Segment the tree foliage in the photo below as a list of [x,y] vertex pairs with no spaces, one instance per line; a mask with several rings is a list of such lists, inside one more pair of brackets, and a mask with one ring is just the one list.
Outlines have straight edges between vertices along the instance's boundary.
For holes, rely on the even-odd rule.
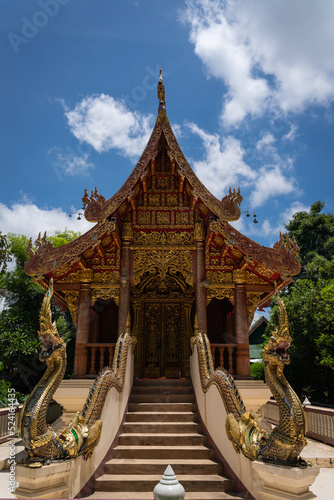
[[[300,397],[306,396],[313,402],[334,404],[334,216],[330,213],[322,213],[325,204],[319,201],[312,205],[309,212],[297,212],[286,226],[290,236],[294,235],[299,246],[302,269],[295,281],[281,294],[287,309],[292,340],[292,344],[290,348],[291,362],[285,370],[288,379]],[[278,323],[278,310],[274,306],[267,329],[267,335],[276,328]]]
[[67,229],[66,227],[64,231],[56,230],[50,235],[49,234],[48,239],[55,248],[62,246],[76,239],[80,236],[80,233],[75,231]]
[[[5,301],[5,306],[0,315],[0,359],[3,363],[4,371],[2,375],[8,379],[15,379],[15,389],[26,390],[27,385],[30,391],[33,385],[38,381],[44,370],[45,364],[39,362],[38,356],[40,343],[38,337],[40,308],[45,293],[44,289],[25,273],[24,268],[27,259],[25,250],[29,242],[25,236],[9,233],[6,238],[5,247],[15,264],[14,269],[0,274],[0,289],[4,291]],[[69,362],[66,375],[70,376],[74,360],[75,330],[71,320],[70,315],[53,306],[53,317],[56,321],[60,333],[68,343]],[[65,231],[55,231],[49,239],[55,246],[59,246],[76,238],[78,234],[65,228]]]

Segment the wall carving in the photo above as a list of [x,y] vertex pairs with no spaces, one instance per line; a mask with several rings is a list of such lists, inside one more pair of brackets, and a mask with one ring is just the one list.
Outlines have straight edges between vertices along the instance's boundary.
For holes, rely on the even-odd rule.
[[268,284],[268,282],[262,279],[253,273],[248,271],[246,271],[246,282],[252,284]]
[[76,325],[77,319],[77,312],[79,301],[79,292],[77,291],[68,291],[70,292],[65,292],[65,300],[66,302],[72,318],[74,325]]
[[170,222],[170,213],[165,211],[163,212],[156,211],[156,223],[159,224],[169,224]]
[[98,288],[92,288],[92,292],[91,305],[93,306],[95,303],[97,299],[108,300],[112,298],[114,299],[117,305],[119,305],[119,289],[117,288],[112,288],[108,287],[100,288],[102,287]]
[[247,302],[248,318],[249,326],[250,326],[253,320],[255,312],[257,308],[261,298],[261,294],[259,293],[247,293]]
[[80,270],[78,270],[74,272],[59,280],[56,280],[56,283],[79,283],[80,281]]
[[206,277],[210,284],[210,287],[214,287],[215,288],[226,285],[227,283],[231,283],[231,285],[233,281],[232,278],[232,273],[230,272],[212,271],[208,271],[207,270]]
[[133,284],[138,285],[145,273],[155,274],[157,271],[163,279],[167,273],[173,275],[179,272],[184,278],[187,284],[192,285],[193,281],[192,269],[193,265],[192,251],[188,250],[183,250],[179,251],[175,250],[155,249],[157,250],[138,250],[134,251],[133,266]]
[[55,270],[53,274],[54,274],[55,277],[60,276],[68,272],[72,267],[72,265],[71,264],[67,264]]
[[150,206],[156,207],[160,206],[160,194],[149,194],[148,201]]
[[137,218],[138,225],[139,224],[150,224],[151,222],[151,213],[147,211],[138,211]]
[[178,195],[176,194],[167,194],[166,197],[166,206],[171,207],[177,207],[178,205]]
[[271,270],[266,268],[266,267],[261,264],[258,264],[256,267],[256,271],[263,276],[270,278],[274,273],[275,272]]
[[228,299],[233,306],[234,304],[234,290],[230,288],[229,289],[225,288],[215,288],[211,289],[211,288],[207,290],[207,297],[206,295],[207,301],[207,306],[213,298],[221,300],[226,299]]
[[115,271],[113,272],[109,271],[106,271],[102,272],[95,272],[94,275],[94,283],[105,283],[111,286],[114,285],[119,286],[119,273]]
[[189,216],[188,212],[176,212],[175,215],[175,224],[179,225],[188,224],[189,224]]
[[156,231],[148,232],[140,231],[134,233],[134,244],[139,245],[165,246],[174,245],[191,245],[193,242],[192,234],[189,232],[184,232]]

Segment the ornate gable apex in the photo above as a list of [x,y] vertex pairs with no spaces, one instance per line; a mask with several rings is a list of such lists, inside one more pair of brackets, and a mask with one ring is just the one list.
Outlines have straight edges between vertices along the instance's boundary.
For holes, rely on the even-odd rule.
[[[284,286],[290,282],[292,275],[296,275],[300,270],[300,265],[296,258],[299,249],[294,241],[282,236],[273,248],[264,247],[244,236],[231,226],[228,222],[237,220],[240,216],[240,205],[242,198],[239,190],[230,191],[221,201],[212,195],[197,177],[180,149],[166,114],[165,95],[164,84],[160,75],[158,86],[159,109],[157,119],[148,143],[136,166],[120,190],[107,201],[96,190],[89,196],[86,189],[83,199],[86,220],[98,223],[86,233],[70,243],[59,248],[54,248],[49,244],[45,235],[42,239],[38,238],[35,243],[37,249],[34,254],[31,243],[27,250],[30,257],[24,268],[27,274],[36,276],[40,283],[47,282],[52,275],[56,281],[64,279],[80,270],[91,269],[99,271],[119,272],[119,265],[121,242],[121,227],[119,223],[128,211],[136,206],[141,194],[147,192],[152,177],[174,176],[180,194],[184,194],[188,199],[190,212],[196,211],[205,220],[207,271],[215,271],[230,269],[231,265],[253,273],[271,283],[277,281],[279,287]],[[166,230],[165,226],[161,226],[160,230]]]
[[182,184],[187,180],[191,188],[192,196],[196,199],[200,199],[205,206],[222,222],[239,220],[240,212],[239,206],[242,200],[240,190],[236,191],[231,190],[221,201],[211,194],[198,178],[189,164],[180,147],[176,139],[166,114],[165,95],[164,86],[161,74],[160,75],[158,86],[158,92],[159,106],[157,119],[151,135],[146,147],[134,169],[124,184],[115,195],[106,201],[103,196],[99,195],[96,190],[89,196],[86,188],[83,199],[86,219],[91,222],[97,222],[105,220],[117,211],[120,206],[126,199],[130,200],[134,196],[135,188],[138,183],[145,185],[148,175],[154,171],[154,164],[158,151],[159,143],[162,139],[166,142],[168,153],[172,166],[173,171],[180,177]]

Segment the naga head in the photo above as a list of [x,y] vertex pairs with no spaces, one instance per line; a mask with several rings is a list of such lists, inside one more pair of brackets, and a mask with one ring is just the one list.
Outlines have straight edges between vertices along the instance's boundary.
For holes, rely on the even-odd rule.
[[285,305],[281,298],[277,294],[277,299],[279,310],[279,324],[276,330],[274,330],[268,343],[263,350],[263,357],[264,363],[283,367],[285,365],[290,363],[290,357],[287,351],[291,344],[291,337],[289,330],[288,320]]
[[40,316],[40,329],[38,333],[42,346],[42,351],[40,354],[40,361],[46,361],[52,357],[53,353],[61,347],[65,347],[66,343],[60,336],[57,329],[56,322],[52,322],[51,304],[51,300],[53,295],[53,281],[52,277],[49,284],[49,288],[44,297],[41,309]]

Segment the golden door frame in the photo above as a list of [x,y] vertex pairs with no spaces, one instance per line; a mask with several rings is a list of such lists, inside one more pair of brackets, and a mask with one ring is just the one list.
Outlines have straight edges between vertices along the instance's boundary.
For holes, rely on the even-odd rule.
[[191,309],[194,299],[193,293],[171,292],[165,295],[154,292],[148,292],[132,298],[132,303],[134,311],[134,320],[132,334],[137,337],[137,344],[135,354],[135,376],[141,377],[156,378],[162,377],[171,378],[188,377],[190,373],[190,339],[193,334],[191,323]]

